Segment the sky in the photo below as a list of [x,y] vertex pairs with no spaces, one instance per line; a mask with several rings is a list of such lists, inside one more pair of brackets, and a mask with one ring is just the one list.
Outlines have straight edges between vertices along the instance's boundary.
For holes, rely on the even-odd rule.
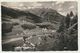
[[76,14],[78,10],[77,11],[78,6],[77,8],[77,2],[75,1],[49,1],[45,2],[3,2],[0,4],[11,8],[23,10],[31,9],[38,8],[50,8],[56,10],[61,14],[65,16],[67,16],[65,15],[71,11],[73,11],[74,14]]

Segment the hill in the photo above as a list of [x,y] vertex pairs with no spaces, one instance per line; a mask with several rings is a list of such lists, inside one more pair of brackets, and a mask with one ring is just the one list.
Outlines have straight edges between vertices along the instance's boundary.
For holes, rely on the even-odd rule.
[[32,13],[37,15],[38,16],[42,17],[42,21],[45,22],[50,22],[55,23],[56,22],[60,22],[62,18],[63,20],[64,16],[58,13],[56,10],[52,9],[39,8],[35,8],[33,9],[29,9],[28,11]]
[[2,18],[4,21],[4,17],[6,19],[12,18],[12,19],[16,18],[24,20],[31,22],[32,22],[36,23],[37,21],[37,23],[42,21],[40,19],[42,18],[38,16],[27,11],[27,12],[22,11],[20,10],[16,10],[8,7],[2,6],[1,7]]

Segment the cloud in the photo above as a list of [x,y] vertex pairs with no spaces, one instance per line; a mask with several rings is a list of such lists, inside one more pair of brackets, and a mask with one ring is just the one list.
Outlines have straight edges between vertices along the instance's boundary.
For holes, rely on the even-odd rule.
[[23,7],[25,5],[22,3],[18,5],[21,7]]
[[64,9],[60,8],[56,10],[61,11]]
[[33,7],[38,7],[42,5],[42,4],[35,2],[33,3],[32,4]]
[[63,4],[65,2],[63,1],[58,1],[54,4],[58,5],[59,4]]
[[72,6],[68,9],[73,9],[75,7],[73,6]]

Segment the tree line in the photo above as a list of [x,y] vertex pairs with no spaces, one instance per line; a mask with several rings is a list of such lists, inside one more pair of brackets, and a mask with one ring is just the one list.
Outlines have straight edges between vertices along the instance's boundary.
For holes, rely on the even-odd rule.
[[[64,17],[61,21],[59,29],[56,31],[61,34],[58,35],[60,35],[60,39],[61,43],[62,46],[61,46],[64,51],[64,48],[66,47],[65,51],[66,50],[78,50],[78,18],[77,13],[75,16],[72,11],[70,13],[65,16],[67,17]],[[66,30],[69,29],[71,30]]]
[[[58,32],[63,32],[64,31],[76,23],[78,23],[78,17],[77,14],[75,16],[72,11],[65,16],[67,17],[64,17],[61,21],[60,26]],[[74,27],[73,26],[73,30],[77,30],[78,26],[78,24]]]

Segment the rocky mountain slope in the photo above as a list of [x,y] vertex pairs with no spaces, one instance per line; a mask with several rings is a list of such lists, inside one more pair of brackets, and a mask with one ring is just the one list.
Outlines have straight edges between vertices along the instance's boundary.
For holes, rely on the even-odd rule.
[[40,8],[37,8],[33,9],[29,9],[28,11],[32,13],[37,15],[38,16],[42,17],[43,22],[46,21],[47,22],[48,21],[53,23],[56,22],[60,22],[61,20],[64,16],[58,13],[56,10],[52,9]]

